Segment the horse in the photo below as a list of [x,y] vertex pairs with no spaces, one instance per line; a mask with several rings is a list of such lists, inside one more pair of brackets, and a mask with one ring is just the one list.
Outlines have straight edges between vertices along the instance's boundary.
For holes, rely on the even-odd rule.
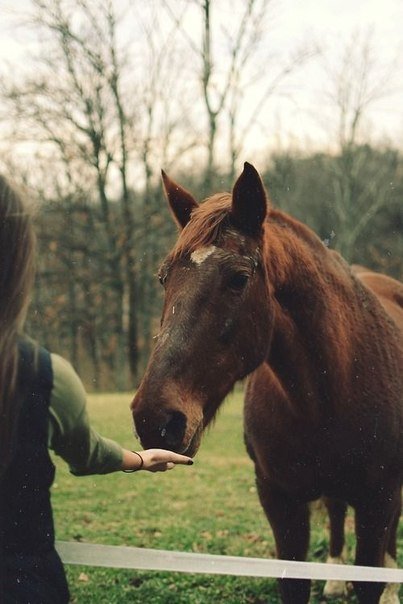
[[[244,410],[244,433],[246,449],[254,465],[258,495],[274,535],[278,559],[305,560],[309,543],[309,503],[324,496],[328,507],[333,537],[330,550],[339,557],[346,506],[351,505],[355,513],[356,548],[355,565],[384,566],[385,556],[396,560],[396,533],[400,515],[403,468],[403,285],[389,278],[351,268],[338,253],[327,248],[309,227],[272,206],[258,171],[247,162],[230,193],[215,194],[199,204],[190,193],[162,172],[164,192],[179,230],[179,237],[157,273],[165,293],[160,329],[144,375],[131,404],[134,427],[144,447],[161,447],[194,456],[220,405],[237,381],[246,379]],[[279,588],[283,604],[307,604],[310,593],[310,580],[280,579]],[[359,604],[379,603],[384,583],[353,582]]]

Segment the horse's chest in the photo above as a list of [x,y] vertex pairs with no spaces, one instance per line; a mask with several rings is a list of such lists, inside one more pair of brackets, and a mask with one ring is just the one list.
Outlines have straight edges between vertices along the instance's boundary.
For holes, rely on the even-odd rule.
[[316,490],[318,482],[318,470],[320,466],[318,462],[317,446],[313,439],[312,435],[291,422],[287,429],[280,428],[263,417],[259,418],[255,413],[251,422],[246,416],[245,429],[245,439],[251,457],[255,460],[258,471],[266,478],[270,479],[279,485],[290,487],[294,490]]
[[[346,474],[341,461],[343,456],[337,448],[337,440],[320,426],[314,425],[305,418],[296,417],[288,413],[279,414],[273,407],[269,413],[270,406],[251,405],[247,403],[245,409],[245,438],[249,452],[256,463],[257,472],[284,490],[302,494],[307,499],[314,499],[320,496],[327,489],[326,485],[341,481]],[[335,459],[339,460],[336,464]]]
[[345,448],[341,444],[339,431],[318,430],[313,432],[302,422],[290,420],[286,427],[282,424],[281,429],[262,418],[245,426],[245,438],[250,452],[255,461],[257,473],[277,487],[307,501],[316,499],[323,495],[342,497],[349,501],[357,500],[357,495],[368,484],[374,463],[366,458],[365,449],[351,437]]
[[329,494],[333,489],[351,499],[357,491],[370,485],[381,483],[386,469],[390,474],[399,464],[398,442],[399,438],[398,415],[389,413],[391,406],[384,395],[382,406],[381,399],[367,395],[365,390],[361,397],[357,395],[354,404],[343,406],[343,413],[333,414],[322,414],[319,420],[314,407],[308,397],[303,411],[296,409],[268,366],[263,365],[254,374],[249,381],[245,402],[245,436],[249,452],[256,462],[257,472],[280,487],[297,492]]
[[354,487],[354,477],[352,482],[350,469],[339,454],[330,447],[324,447],[321,439],[309,438],[304,434],[303,430],[289,432],[288,436],[281,439],[278,434],[268,432],[264,439],[260,433],[246,434],[246,439],[255,459],[257,473],[277,487],[289,492],[306,500],[314,500],[325,494],[331,495],[336,485],[339,493],[343,492],[348,495]]

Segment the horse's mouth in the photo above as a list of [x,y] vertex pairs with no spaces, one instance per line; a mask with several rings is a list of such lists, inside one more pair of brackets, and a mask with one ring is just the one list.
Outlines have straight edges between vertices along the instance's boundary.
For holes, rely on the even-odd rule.
[[200,422],[190,439],[190,441],[178,452],[184,455],[191,457],[195,456],[200,446],[203,430],[203,422]]
[[145,433],[141,434],[134,423],[133,431],[134,435],[140,442],[144,449],[151,448],[162,448],[175,451],[175,452],[192,457],[195,456],[200,446],[204,425],[201,420],[192,433],[191,429],[187,431],[190,437],[184,438],[180,446],[174,446],[165,441],[165,436],[160,429],[155,430],[150,433]]

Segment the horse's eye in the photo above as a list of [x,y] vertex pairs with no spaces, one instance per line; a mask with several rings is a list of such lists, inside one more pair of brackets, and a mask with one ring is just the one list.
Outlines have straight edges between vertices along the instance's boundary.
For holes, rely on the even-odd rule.
[[228,287],[234,290],[238,291],[242,291],[245,287],[248,281],[248,275],[242,272],[238,272],[232,274],[228,281]]

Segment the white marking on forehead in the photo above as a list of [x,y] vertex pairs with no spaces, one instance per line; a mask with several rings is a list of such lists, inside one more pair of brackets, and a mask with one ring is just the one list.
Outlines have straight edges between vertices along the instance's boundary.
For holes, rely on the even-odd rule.
[[191,259],[195,264],[199,265],[203,263],[210,255],[214,253],[217,248],[213,245],[211,245],[206,247],[202,247],[194,251],[191,255]]

